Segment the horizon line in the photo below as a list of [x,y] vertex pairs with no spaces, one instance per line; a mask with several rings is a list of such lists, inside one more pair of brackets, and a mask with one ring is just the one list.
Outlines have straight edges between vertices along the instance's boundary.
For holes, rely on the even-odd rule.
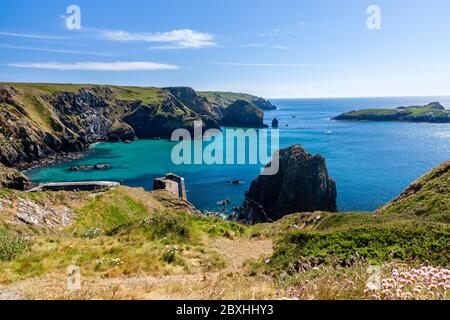
[[238,91],[218,89],[219,90],[209,89],[196,89],[188,85],[170,85],[166,86],[148,85],[133,85],[119,84],[97,83],[71,82],[37,82],[15,81],[0,81],[0,85],[17,84],[36,84],[59,85],[73,85],[106,86],[127,87],[150,88],[157,88],[180,87],[188,87],[192,88],[196,91],[201,92],[229,92],[247,94],[262,97],[266,99],[276,99],[280,100],[284,99],[288,100],[289,99],[346,99],[369,98],[410,98],[433,97],[450,97],[450,93],[444,94],[424,94],[406,95],[402,94],[398,95],[376,95],[334,96],[297,96],[271,97],[247,92],[247,91],[238,90]]

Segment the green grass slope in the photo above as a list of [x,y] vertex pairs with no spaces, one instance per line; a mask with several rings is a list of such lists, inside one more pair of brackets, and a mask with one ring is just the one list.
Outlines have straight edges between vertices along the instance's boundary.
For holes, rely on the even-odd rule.
[[367,109],[355,110],[344,113],[334,118],[334,120],[365,121],[388,121],[411,122],[420,122],[443,123],[450,123],[450,110],[447,110],[438,103],[437,102],[422,106],[400,107],[396,109]]
[[448,223],[450,223],[450,161],[447,161],[434,169],[430,172],[415,181],[398,197],[378,210],[381,214],[408,214],[419,218],[424,217],[430,220]]
[[[166,192],[146,192],[142,189],[122,187],[104,192],[91,193],[85,192],[27,193],[0,188],[0,285],[33,278],[64,274],[67,267],[76,264],[87,279],[124,279],[128,277],[148,276],[170,279],[176,275],[194,283],[199,293],[204,291],[209,282],[198,282],[197,275],[212,277],[231,265],[226,274],[210,286],[232,292],[245,291],[244,284],[254,283],[265,287],[269,276],[274,286],[265,297],[276,297],[276,292],[306,286],[310,292],[305,296],[300,292],[295,293],[306,298],[365,298],[364,287],[368,276],[365,270],[369,265],[414,267],[424,265],[448,267],[450,263],[450,204],[449,200],[450,162],[446,162],[417,180],[396,199],[374,212],[331,213],[327,212],[299,213],[287,216],[277,222],[246,226],[217,217],[198,214],[190,204]],[[20,198],[43,208],[68,208],[74,212],[72,223],[66,227],[47,229],[21,224],[14,218]],[[265,250],[265,257],[258,258],[250,253],[259,249],[262,240],[274,243],[273,250]],[[242,255],[239,266],[232,263],[237,251]],[[230,253],[224,256],[218,248],[228,248]],[[245,255],[254,257],[246,260]],[[170,296],[185,297],[177,296],[173,291]]]

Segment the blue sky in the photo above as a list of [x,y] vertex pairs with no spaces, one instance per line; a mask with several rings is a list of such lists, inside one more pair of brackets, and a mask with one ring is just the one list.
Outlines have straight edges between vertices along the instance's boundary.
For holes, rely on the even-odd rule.
[[[0,5],[0,81],[93,83],[150,86],[190,86],[199,90],[220,90],[246,92],[272,98],[287,97],[413,96],[420,95],[448,95],[450,88],[450,0],[371,0],[239,0],[140,0],[118,1],[94,0],[51,1],[1,0]],[[81,30],[67,30],[66,25],[66,7],[77,4],[81,10]],[[381,12],[381,30],[369,30],[366,25],[368,5],[379,5]]]

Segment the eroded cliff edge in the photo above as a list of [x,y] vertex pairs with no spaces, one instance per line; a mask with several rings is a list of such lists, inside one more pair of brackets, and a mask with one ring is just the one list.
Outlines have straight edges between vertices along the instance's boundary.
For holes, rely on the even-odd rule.
[[[218,92],[210,100],[204,93],[200,94],[188,87],[167,88],[139,87],[127,87],[95,85],[49,84],[13,84],[0,84],[0,162],[6,166],[23,168],[44,159],[86,150],[89,144],[102,141],[114,142],[140,139],[169,138],[174,129],[183,128],[192,129],[194,120],[201,119],[207,128],[218,127],[228,106],[236,101],[229,96],[221,100]],[[271,105],[269,102],[262,103],[260,98],[247,95],[262,105]],[[254,112],[260,114],[261,110],[255,106]]]

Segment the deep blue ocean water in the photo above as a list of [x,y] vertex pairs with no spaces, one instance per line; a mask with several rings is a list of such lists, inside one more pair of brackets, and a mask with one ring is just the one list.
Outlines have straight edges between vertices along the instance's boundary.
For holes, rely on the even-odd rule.
[[[282,147],[299,143],[309,152],[322,154],[326,159],[330,175],[336,180],[338,193],[338,206],[341,211],[366,211],[373,210],[394,198],[414,180],[435,166],[450,158],[450,124],[401,123],[387,122],[337,122],[329,119],[343,112],[363,108],[390,108],[408,105],[424,104],[434,101],[440,101],[445,107],[450,107],[450,97],[403,97],[397,98],[308,99],[271,100],[280,109],[265,112],[265,120],[268,125],[275,116],[280,120],[280,143]],[[125,185],[152,190],[152,179],[170,171],[185,177],[189,200],[201,210],[216,211],[220,209],[216,202],[228,197],[232,202],[230,207],[240,205],[251,181],[260,173],[259,165],[174,165],[171,160],[171,151],[175,143],[166,141],[141,140],[130,144],[120,143],[101,143],[92,146],[83,159],[29,171],[31,178],[37,182],[93,180],[109,180],[118,181]],[[111,169],[105,171],[75,172],[67,171],[68,167],[75,165],[105,163],[113,165]],[[226,182],[231,179],[241,179],[245,184],[233,185]],[[325,134],[331,130],[332,134]]]

